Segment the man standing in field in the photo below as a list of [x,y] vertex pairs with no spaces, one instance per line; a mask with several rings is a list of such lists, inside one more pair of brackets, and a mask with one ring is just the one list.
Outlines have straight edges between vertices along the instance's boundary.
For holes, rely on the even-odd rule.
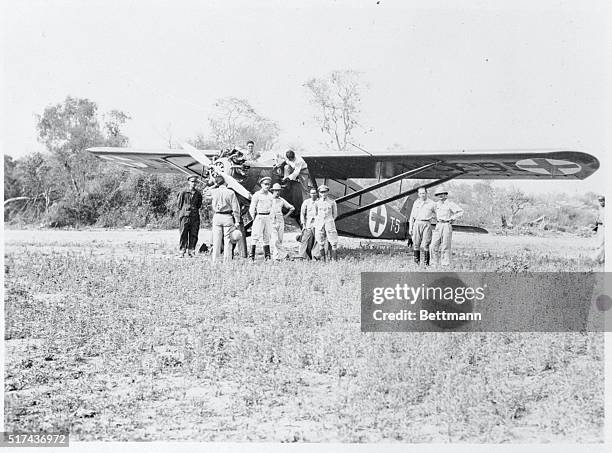
[[299,256],[304,259],[312,259],[312,253],[315,242],[314,224],[315,220],[315,203],[318,198],[318,191],[314,187],[309,190],[310,198],[303,201],[300,212],[300,220],[302,228],[300,241]]
[[[464,214],[463,209],[453,202],[448,200],[448,191],[439,188],[434,194],[439,198],[435,205],[435,211],[437,222],[435,230],[433,231],[430,249],[431,255],[435,264],[440,263],[444,266],[450,265],[451,258],[452,223]],[[441,261],[439,254],[441,246]]]
[[429,267],[430,262],[429,247],[432,237],[431,221],[435,216],[435,203],[427,197],[427,189],[421,186],[418,190],[418,198],[414,203],[411,212],[409,222],[410,234],[413,242],[414,260],[417,265],[419,265],[422,251],[424,264]]
[[221,255],[221,246],[223,242],[223,262],[229,262],[232,258],[232,247],[230,234],[234,228],[238,228],[240,220],[240,207],[236,195],[232,190],[228,188],[223,177],[219,175],[215,177],[215,188],[211,190],[211,205],[214,213],[212,223],[213,248],[212,261],[215,262]]
[[335,224],[335,219],[337,216],[337,206],[335,201],[328,198],[329,188],[325,185],[321,185],[318,189],[320,197],[315,203],[315,219],[314,223],[315,235],[315,239],[317,243],[317,249],[322,259],[325,260],[326,252],[326,239],[331,246],[331,259],[337,260],[338,235]]
[[605,198],[602,194],[598,198],[599,207],[597,219],[595,225],[595,229],[597,233],[597,237],[598,245],[595,257],[594,256],[595,260],[599,263],[605,263],[605,231],[604,227],[605,211]]
[[264,255],[266,260],[270,259],[270,235],[272,227],[270,215],[272,207],[273,196],[269,191],[272,181],[270,177],[262,177],[259,182],[261,189],[254,194],[251,200],[249,210],[250,215],[253,220],[251,237],[252,241],[251,246],[250,257],[254,262],[257,242],[263,243]]
[[[276,183],[272,188],[273,199],[270,214],[272,227],[271,232],[272,259],[276,261],[288,258],[288,254],[283,245],[283,238],[285,226],[285,218],[289,217],[295,209],[294,206],[289,203],[279,195],[282,189],[280,184]],[[283,208],[289,211],[283,216]]]
[[186,251],[190,257],[195,256],[195,249],[198,239],[200,220],[199,211],[202,206],[202,193],[196,188],[198,179],[196,176],[190,176],[188,179],[189,188],[178,193],[177,200],[177,207],[179,214],[180,246],[180,256],[184,258]]

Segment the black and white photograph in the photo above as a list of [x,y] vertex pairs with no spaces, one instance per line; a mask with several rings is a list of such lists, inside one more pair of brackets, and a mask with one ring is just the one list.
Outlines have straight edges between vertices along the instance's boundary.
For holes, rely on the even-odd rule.
[[0,16],[1,146],[4,154],[3,291],[3,389],[2,446],[115,450],[203,447],[212,451],[305,449],[350,451],[383,448],[437,451],[519,448],[604,451],[610,439],[606,382],[612,324],[612,281],[606,271],[606,198],[610,194],[612,10],[605,1],[376,1],[4,0]]

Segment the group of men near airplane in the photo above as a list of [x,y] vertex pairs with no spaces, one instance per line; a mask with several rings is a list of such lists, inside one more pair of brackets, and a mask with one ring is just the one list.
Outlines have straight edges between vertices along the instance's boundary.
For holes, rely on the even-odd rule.
[[[410,234],[413,246],[415,263],[429,266],[431,262],[449,266],[451,259],[452,223],[463,215],[463,209],[448,199],[448,191],[439,188],[435,193],[437,203],[428,198],[427,188],[421,187],[418,191],[418,199],[414,202],[409,219]],[[285,220],[295,211],[295,207],[280,196],[283,187],[279,183],[272,184],[272,178],[266,176],[259,180],[261,189],[253,195],[250,202],[249,213],[253,221],[251,233],[251,244],[248,257],[254,262],[258,245],[262,246],[265,259],[282,260],[291,258],[283,243]],[[338,237],[335,222],[338,212],[336,202],[328,197],[329,189],[325,184],[317,188],[311,187],[308,198],[302,203],[300,217],[302,231],[298,238],[300,245],[298,257],[304,259],[337,260]],[[235,242],[240,239],[242,222],[240,205],[234,191],[228,188],[222,175],[215,176],[215,185],[209,192],[213,212],[212,225],[212,260],[217,261],[223,256],[224,263],[232,259]],[[198,236],[199,222],[199,211],[202,206],[202,194],[196,187],[198,178],[192,175],[189,179],[189,189],[178,194],[181,256],[194,256]],[[306,162],[289,149],[285,161],[278,165],[284,172],[283,182],[289,185],[308,173]],[[253,142],[249,142],[249,152],[252,152]]]

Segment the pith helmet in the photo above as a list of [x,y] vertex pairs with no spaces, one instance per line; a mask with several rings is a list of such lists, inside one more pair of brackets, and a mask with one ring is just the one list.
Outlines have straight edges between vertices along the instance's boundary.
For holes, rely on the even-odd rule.
[[237,228],[235,228],[230,234],[230,242],[234,244],[241,240],[242,239],[242,235],[241,231]]
[[275,183],[272,187],[271,190],[274,191],[281,191],[282,189],[281,185],[279,183]]

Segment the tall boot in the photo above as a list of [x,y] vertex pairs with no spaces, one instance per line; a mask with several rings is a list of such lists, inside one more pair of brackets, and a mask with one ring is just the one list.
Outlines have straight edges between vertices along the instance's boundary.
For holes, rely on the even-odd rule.
[[270,246],[269,245],[265,245],[263,246],[264,252],[264,259],[266,260],[270,260],[271,258],[270,250]]
[[420,250],[414,250],[414,261],[418,266],[420,263]]
[[255,260],[256,246],[257,245],[252,245],[251,248],[250,255],[249,253],[249,258],[254,261]]
[[423,252],[424,262],[425,266],[429,266],[430,264],[430,255],[429,251],[425,251]]

